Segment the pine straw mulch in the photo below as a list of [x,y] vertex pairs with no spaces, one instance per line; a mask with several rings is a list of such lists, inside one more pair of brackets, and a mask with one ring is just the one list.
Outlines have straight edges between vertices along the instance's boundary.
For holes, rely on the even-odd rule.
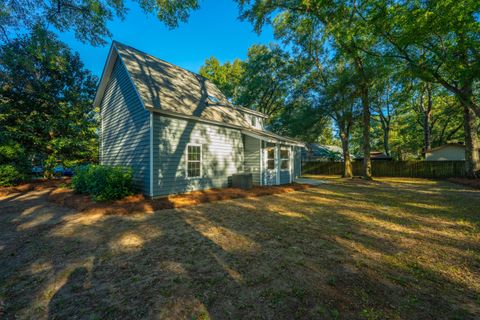
[[453,183],[462,185],[470,187],[476,189],[480,189],[480,179],[476,179],[460,178],[449,178],[448,181]]
[[0,187],[0,197],[5,197],[11,194],[18,193],[24,193],[35,190],[43,190],[62,187],[61,186],[70,184],[72,178],[68,178],[64,178],[56,179],[47,180],[49,179],[37,179],[29,182],[25,182],[15,186],[7,187]]
[[232,199],[256,197],[290,192],[307,189],[313,186],[306,184],[293,183],[279,186],[274,186],[254,187],[248,190],[236,188],[213,189],[197,191],[158,198],[150,199],[138,194],[127,197],[121,200],[114,201],[98,202],[93,201],[88,195],[77,194],[73,190],[66,188],[57,188],[51,191],[48,196],[48,200],[54,203],[81,211],[87,211],[91,213],[113,214],[120,215],[130,214],[136,212],[152,213],[159,210],[169,209],[193,206],[203,203]]

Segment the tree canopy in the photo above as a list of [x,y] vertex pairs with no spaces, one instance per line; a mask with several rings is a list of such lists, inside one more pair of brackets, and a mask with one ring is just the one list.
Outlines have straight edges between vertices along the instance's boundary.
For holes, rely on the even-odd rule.
[[97,78],[85,69],[78,54],[74,53],[51,33],[37,26],[30,35],[18,38],[0,47],[0,141],[2,145],[21,145],[31,164],[54,166],[59,160],[64,164],[72,164],[82,162],[92,162],[97,160],[97,117],[92,103],[96,88]]
[[[236,0],[240,5],[242,18],[252,22],[256,30],[260,31],[266,23],[273,25],[276,37],[285,44],[293,46],[293,52],[299,57],[305,57],[317,65],[316,75],[320,78],[319,83],[324,82],[324,71],[333,56],[340,57],[353,67],[351,72],[356,74],[356,96],[361,100],[363,122],[353,130],[353,140],[362,146],[365,161],[364,176],[370,177],[368,159],[371,146],[376,144],[372,140],[376,120],[381,127],[385,152],[390,153],[390,137],[396,140],[392,120],[396,115],[389,92],[395,92],[395,107],[399,111],[404,104],[406,88],[403,83],[406,78],[421,81],[428,92],[422,89],[415,95],[421,98],[408,109],[421,118],[423,135],[423,154],[432,147],[432,131],[442,116],[451,114],[452,106],[456,107],[456,114],[443,123],[439,141],[445,141],[445,131],[451,139],[461,130],[458,120],[463,117],[463,136],[466,146],[467,170],[472,177],[480,168],[478,145],[478,118],[480,108],[478,104],[480,73],[480,2],[474,0],[462,1],[370,0],[334,1],[320,0],[316,1],[294,0]],[[386,82],[382,70],[389,70]],[[431,91],[434,86],[439,96]],[[362,130],[361,140],[356,138]],[[434,108],[436,116],[432,118]],[[457,101],[452,104],[452,97]],[[400,135],[400,140],[406,136]]]
[[[108,29],[107,23],[116,17],[123,19],[128,11],[127,4],[125,0],[78,0],[68,1],[58,0],[54,1],[38,0],[0,0],[0,40],[9,40],[9,34],[31,28],[37,24],[50,25],[60,31],[73,31],[77,39],[95,45],[105,45],[105,38],[111,37],[111,33]],[[180,1],[176,0],[142,0],[137,2],[146,14],[156,14],[159,20],[171,28],[177,27],[179,23],[187,21],[191,10],[199,8],[199,0]]]

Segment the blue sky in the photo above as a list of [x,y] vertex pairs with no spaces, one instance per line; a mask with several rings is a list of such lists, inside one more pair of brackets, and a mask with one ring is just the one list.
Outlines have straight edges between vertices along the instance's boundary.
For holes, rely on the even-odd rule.
[[[268,27],[264,28],[261,35],[256,35],[250,22],[241,22],[238,18],[238,8],[236,2],[229,0],[202,0],[200,10],[193,11],[187,23],[183,23],[176,29],[170,30],[159,21],[155,15],[147,15],[134,3],[128,1],[127,4],[130,10],[124,21],[117,19],[109,23],[109,29],[113,35],[113,39],[121,42],[192,71],[197,72],[207,57],[215,56],[222,62],[238,58],[245,59],[248,48],[255,43],[269,43],[274,41],[272,29]],[[79,52],[86,67],[100,77],[110,44],[102,47],[94,47],[80,42],[70,33],[59,33],[60,39],[65,42],[74,50]]]

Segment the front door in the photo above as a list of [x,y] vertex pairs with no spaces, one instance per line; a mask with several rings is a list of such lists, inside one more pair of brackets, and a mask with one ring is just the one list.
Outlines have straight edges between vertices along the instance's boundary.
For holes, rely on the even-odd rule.
[[265,161],[264,165],[265,169],[265,175],[264,179],[265,185],[276,185],[277,179],[278,169],[277,171],[278,166],[277,161],[277,148],[273,145],[269,146],[267,146],[264,150],[264,157]]

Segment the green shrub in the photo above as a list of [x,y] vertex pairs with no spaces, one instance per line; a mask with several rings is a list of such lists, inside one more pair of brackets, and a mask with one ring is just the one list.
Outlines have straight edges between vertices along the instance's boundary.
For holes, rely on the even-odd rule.
[[100,201],[120,199],[133,193],[132,178],[132,168],[98,165],[88,165],[86,166],[77,167],[74,171],[74,176],[72,180],[72,185],[77,192],[91,195],[95,201]]
[[19,183],[25,180],[29,171],[29,164],[25,152],[23,148],[20,144],[9,141],[3,141],[3,139],[0,143],[0,186],[11,186]]
[[0,186],[12,186],[24,180],[25,176],[18,168],[13,165],[7,164],[2,164],[4,165],[0,165]]

